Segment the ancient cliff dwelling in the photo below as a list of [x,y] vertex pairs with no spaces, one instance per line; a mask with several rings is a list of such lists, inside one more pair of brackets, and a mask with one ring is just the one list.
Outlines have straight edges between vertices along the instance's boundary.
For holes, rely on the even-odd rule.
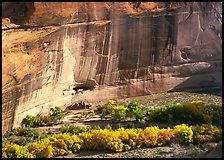
[[140,96],[159,92],[180,91],[191,89],[222,86],[222,2],[216,2],[101,2],[2,2],[2,126],[3,132],[20,125],[23,118],[30,114],[34,115],[47,112],[51,107],[56,105],[62,108],[79,101],[94,102],[110,99]]

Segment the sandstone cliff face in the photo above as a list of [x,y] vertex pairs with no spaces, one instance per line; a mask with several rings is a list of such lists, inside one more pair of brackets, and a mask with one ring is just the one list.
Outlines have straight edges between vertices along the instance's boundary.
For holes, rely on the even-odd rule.
[[[2,78],[2,124],[3,132],[19,125],[22,119],[28,114],[34,115],[45,112],[55,105],[62,107],[81,100],[92,102],[113,98],[129,97],[173,90],[183,90],[187,88],[216,87],[221,87],[222,41],[222,25],[221,14],[222,2],[171,3],[143,2],[136,8],[134,3],[120,2],[3,2],[2,10],[2,57],[3,61]],[[84,92],[74,93],[80,89]]]

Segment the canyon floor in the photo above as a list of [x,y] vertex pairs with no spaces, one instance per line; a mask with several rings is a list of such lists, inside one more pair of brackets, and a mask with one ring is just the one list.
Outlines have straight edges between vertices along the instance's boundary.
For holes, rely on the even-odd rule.
[[[215,142],[206,142],[206,143],[198,145],[197,146],[192,144],[185,146],[177,144],[171,144],[170,146],[166,146],[151,148],[142,148],[123,152],[119,153],[115,153],[110,151],[80,151],[76,154],[69,155],[57,157],[55,158],[186,158],[207,157],[214,158],[222,156],[222,151],[212,150],[219,144]],[[189,102],[195,100],[202,100],[206,103],[212,103],[222,105],[222,89],[213,88],[211,89],[203,89],[195,91],[181,92],[175,92],[161,93],[144,96],[122,99],[116,100],[119,102],[123,102],[138,101],[143,106],[148,108],[166,106],[167,102],[176,103],[182,103]],[[94,117],[86,119],[79,119],[77,116],[78,113],[81,113],[87,109],[69,109],[66,116],[64,117],[63,122],[70,122],[78,126],[90,126],[97,125],[104,126],[108,124],[112,126],[116,126],[118,122],[107,120],[102,120],[97,113]],[[50,129],[52,130],[56,130],[61,127],[62,124],[49,127],[40,127],[37,129],[46,130]],[[169,126],[169,124],[151,124],[153,125],[157,125],[161,127]],[[88,109],[96,109],[97,104],[91,104],[91,107]],[[125,126],[129,121],[121,123]]]

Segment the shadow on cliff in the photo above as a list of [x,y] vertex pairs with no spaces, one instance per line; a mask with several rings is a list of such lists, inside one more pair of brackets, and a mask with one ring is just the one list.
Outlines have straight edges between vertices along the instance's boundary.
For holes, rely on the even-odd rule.
[[22,26],[26,24],[26,22],[28,22],[30,17],[33,13],[35,11],[34,2],[2,2],[2,18],[9,18],[11,22],[12,23],[20,25],[22,25]]
[[[178,85],[172,89],[167,92],[187,92],[203,94],[209,94],[218,96],[222,96],[222,86],[219,85],[221,84],[217,84],[217,82],[210,80],[198,81],[197,77],[192,77]],[[221,79],[220,81],[222,81]]]

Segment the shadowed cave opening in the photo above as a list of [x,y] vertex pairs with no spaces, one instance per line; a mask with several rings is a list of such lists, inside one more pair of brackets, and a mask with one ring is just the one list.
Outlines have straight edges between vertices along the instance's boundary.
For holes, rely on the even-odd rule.
[[[8,18],[12,21],[11,22],[16,24],[23,25],[27,22],[28,22],[30,17],[33,13],[35,11],[34,2],[16,2],[18,3],[12,2],[3,2],[2,5],[2,18]],[[4,13],[3,11],[4,8]]]
[[80,91],[84,91],[89,90],[91,91],[96,87],[92,86],[87,86],[85,87],[75,87],[71,90],[77,91],[76,92]]

